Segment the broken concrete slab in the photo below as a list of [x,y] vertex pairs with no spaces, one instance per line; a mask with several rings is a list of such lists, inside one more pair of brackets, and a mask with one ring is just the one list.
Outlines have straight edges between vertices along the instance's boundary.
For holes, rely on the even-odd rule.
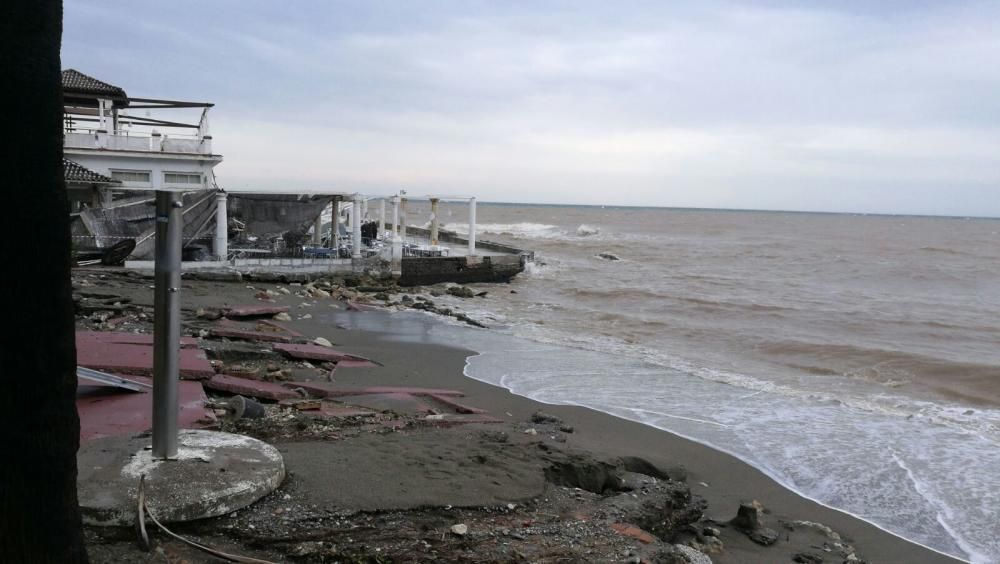
[[[77,355],[77,365],[112,373],[130,375],[152,375],[153,367],[153,336],[149,335],[110,332],[78,331],[76,335]],[[179,362],[180,374],[182,378],[196,379],[211,378],[215,373],[204,352],[197,348],[196,343],[192,338],[182,339]]]
[[275,401],[286,399],[301,399],[302,395],[289,388],[276,383],[249,379],[230,375],[218,374],[202,383],[206,388],[219,391]]
[[268,317],[280,313],[288,313],[290,307],[286,306],[260,305],[243,305],[229,308],[225,313],[226,317],[232,319],[243,319],[261,317]]
[[399,414],[418,415],[430,414],[435,412],[433,406],[413,395],[404,393],[385,393],[381,394],[368,394],[351,396],[343,399],[344,402],[352,406],[363,407],[382,412],[387,411]]
[[262,319],[262,320],[257,321],[258,326],[258,330],[261,330],[261,325],[274,329],[281,333],[294,337],[304,337],[303,334],[273,320]]
[[300,339],[294,336],[273,332],[269,332],[250,330],[237,328],[233,326],[220,326],[209,329],[209,336],[263,342],[292,343]]
[[[80,420],[80,441],[88,441],[105,437],[126,435],[146,431],[152,428],[152,393],[122,392],[107,386],[90,386],[81,384],[78,388],[76,404]],[[207,398],[200,383],[189,381],[180,381],[178,392],[178,425],[182,428],[203,428],[215,426],[217,422],[213,411],[206,407]],[[136,381],[151,385],[152,379],[134,376]]]
[[377,413],[370,409],[343,405],[325,401],[321,405],[319,409],[300,412],[304,415],[315,418],[321,418],[342,419],[356,417],[374,417]]
[[134,525],[137,514],[137,492],[140,476],[145,476],[145,496],[150,512],[161,522],[182,522],[223,515],[247,506],[276,489],[285,477],[284,462],[280,453],[272,446],[246,436],[203,430],[184,430],[179,433],[177,460],[155,460],[150,449],[151,439],[147,434],[105,438],[85,443],[78,452],[78,496],[84,523],[93,525],[120,526]]
[[335,362],[338,368],[372,368],[376,367],[381,366],[373,361],[365,360],[356,360],[348,359]]
[[486,410],[466,405],[455,401],[446,395],[430,393],[425,395],[428,397],[439,403],[443,404],[461,414],[483,414],[488,412]]
[[306,360],[312,360],[341,363],[342,362],[351,362],[355,366],[380,366],[380,364],[364,357],[334,350],[323,346],[312,344],[278,344],[274,346],[274,350],[282,353],[292,358]]
[[[119,344],[147,345],[152,346],[154,343],[154,335],[142,333],[108,332],[96,331],[77,331],[77,342],[107,342]],[[181,348],[198,348],[198,341],[192,337],[181,336],[179,341]]]
[[316,399],[303,399],[285,399],[279,401],[279,406],[287,408],[292,408],[300,411],[309,410],[318,410],[322,408],[322,400]]
[[342,397],[372,394],[388,394],[393,393],[408,394],[416,396],[428,396],[432,395],[461,397],[465,395],[462,391],[426,388],[383,386],[352,388],[339,386],[333,383],[323,382],[297,381],[293,382],[285,382],[285,386],[291,388],[302,388],[314,396],[327,398]]

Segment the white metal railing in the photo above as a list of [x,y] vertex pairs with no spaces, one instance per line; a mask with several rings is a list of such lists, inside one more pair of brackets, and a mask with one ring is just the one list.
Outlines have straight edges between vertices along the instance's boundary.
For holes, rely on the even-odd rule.
[[89,129],[77,129],[64,132],[64,148],[103,149],[125,151],[166,152],[201,154],[212,154],[211,137],[203,137],[199,135],[175,134],[168,135],[146,134],[131,134],[125,131],[112,134],[99,130]]

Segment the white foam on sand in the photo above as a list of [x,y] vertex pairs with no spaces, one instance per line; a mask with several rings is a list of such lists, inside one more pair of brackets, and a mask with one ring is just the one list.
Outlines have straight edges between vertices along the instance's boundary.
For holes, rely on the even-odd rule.
[[995,443],[982,436],[924,417],[854,405],[829,398],[788,392],[787,388],[747,376],[701,377],[676,369],[598,352],[563,347],[454,327],[447,331],[463,331],[460,343],[481,353],[468,359],[467,376],[505,387],[513,392],[546,403],[579,405],[666,430],[737,456],[803,496],[844,511],[929,548],[976,562],[996,561],[1000,556],[1000,529],[992,513],[1000,504],[1000,492],[995,487],[1000,469],[1000,452]]

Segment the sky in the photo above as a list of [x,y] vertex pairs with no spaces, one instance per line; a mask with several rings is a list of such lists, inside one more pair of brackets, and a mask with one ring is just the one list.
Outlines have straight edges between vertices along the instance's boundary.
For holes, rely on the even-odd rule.
[[1000,2],[847,0],[836,2],[599,1],[273,1],[231,0],[157,2],[65,0],[62,64],[124,88],[132,96],[215,102],[210,115],[214,148],[226,160],[215,169],[220,186],[322,188],[370,194],[469,194],[485,201],[1000,216],[1000,33]]

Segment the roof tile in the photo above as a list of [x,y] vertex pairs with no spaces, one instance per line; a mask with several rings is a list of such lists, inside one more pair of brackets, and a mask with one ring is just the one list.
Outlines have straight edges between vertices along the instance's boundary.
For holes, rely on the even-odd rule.
[[123,89],[117,86],[112,85],[82,73],[74,69],[67,69],[62,71],[62,85],[64,93],[68,93],[77,95],[104,96],[116,100],[127,100],[127,95]]
[[120,182],[111,178],[86,168],[76,162],[63,158],[64,172],[64,177],[67,182],[82,183],[98,183],[119,184]]

